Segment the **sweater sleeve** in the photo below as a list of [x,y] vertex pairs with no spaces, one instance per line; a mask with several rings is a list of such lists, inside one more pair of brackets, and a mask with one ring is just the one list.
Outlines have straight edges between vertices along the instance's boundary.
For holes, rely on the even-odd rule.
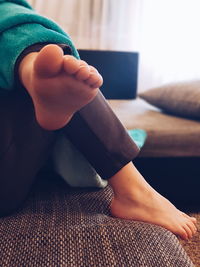
[[28,3],[23,0],[19,0],[5,1],[0,0],[0,58],[1,62],[0,67],[0,88],[2,89],[11,90],[15,88],[15,81],[14,77],[15,71],[14,71],[16,62],[21,53],[28,47],[35,44],[40,43],[46,43],[65,44],[71,48],[72,54],[77,58],[79,58],[79,55],[70,38],[56,23],[46,18],[39,15],[30,7]]

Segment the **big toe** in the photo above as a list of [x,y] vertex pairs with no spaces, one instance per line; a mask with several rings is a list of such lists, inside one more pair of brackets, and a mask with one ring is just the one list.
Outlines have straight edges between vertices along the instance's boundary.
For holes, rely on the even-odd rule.
[[63,64],[63,51],[59,46],[52,44],[48,45],[47,45],[41,49],[36,58],[34,64],[35,72],[41,76],[49,77],[54,76],[55,76],[61,71]]

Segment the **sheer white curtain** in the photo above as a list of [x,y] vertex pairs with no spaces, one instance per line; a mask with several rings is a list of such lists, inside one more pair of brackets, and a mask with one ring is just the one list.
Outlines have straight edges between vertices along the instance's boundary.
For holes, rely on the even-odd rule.
[[141,0],[61,0],[57,1],[53,0],[28,0],[38,12],[54,20],[62,26],[70,35],[78,48],[121,50],[126,50],[128,51],[137,50],[139,45],[139,34],[138,21],[140,18],[139,13]]
[[144,89],[170,82],[183,80],[200,79],[200,17],[199,13],[200,7],[200,0],[143,0],[142,15],[141,45],[140,50],[141,54],[140,63],[140,71],[139,88]]
[[136,51],[140,51],[139,70],[139,80],[138,89],[142,90],[165,83],[179,80],[198,79],[200,76],[200,17],[199,13],[200,7],[200,0],[57,0],[29,0],[38,12],[54,20],[62,26],[70,35],[78,48]]

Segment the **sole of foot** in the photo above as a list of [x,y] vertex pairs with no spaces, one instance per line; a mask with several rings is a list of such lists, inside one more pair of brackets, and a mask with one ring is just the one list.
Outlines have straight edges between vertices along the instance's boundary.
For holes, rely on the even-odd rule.
[[32,98],[35,109],[36,118],[41,127],[47,130],[56,130],[65,126],[71,119],[74,113],[93,100],[97,94],[99,89],[103,82],[103,79],[96,69],[85,62],[70,55],[63,55],[62,49],[56,45],[47,45],[38,53],[32,53],[26,56],[26,57],[21,68],[21,80]]

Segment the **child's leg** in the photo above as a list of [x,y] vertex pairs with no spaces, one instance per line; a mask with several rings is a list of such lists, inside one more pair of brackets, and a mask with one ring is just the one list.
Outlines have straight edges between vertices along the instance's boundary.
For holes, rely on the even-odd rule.
[[7,95],[1,95],[0,100],[0,123],[1,127],[0,134],[0,216],[4,216],[9,214],[19,207],[27,195],[36,177],[36,175],[40,169],[44,164],[49,156],[56,137],[54,132],[43,130],[38,124],[35,119],[34,111],[31,99],[25,92],[21,93],[16,90],[15,92],[7,93]]
[[114,192],[114,197],[111,206],[111,212],[113,216],[129,219],[144,221],[162,226],[185,239],[191,238],[196,231],[196,219],[188,216],[175,208],[170,202],[155,191],[145,180],[135,167],[131,161],[137,154],[137,150],[126,135],[125,131],[102,96],[98,94],[93,101],[84,107],[74,115],[72,119],[62,130],[76,147],[80,150],[101,176],[102,178],[107,179]]
[[196,220],[194,217],[190,217],[184,213],[180,211],[171,203],[152,188],[145,180],[142,176],[137,170],[131,162],[117,173],[110,179],[109,178],[109,183],[113,189],[114,193],[114,198],[111,205],[111,211],[114,216],[127,219],[132,219],[141,221],[148,222],[162,226],[184,239],[189,239],[195,234],[197,230],[196,225]]
[[[109,121],[110,127],[99,115],[99,111],[104,111],[104,119],[110,114],[108,104],[102,99],[100,105],[94,106],[98,103],[99,95],[95,98],[98,92],[97,86],[101,85],[101,78],[95,70],[85,64],[82,71],[81,61],[72,58],[68,56],[64,57],[59,49],[52,46],[48,46],[39,53],[31,54],[25,58],[24,64],[21,65],[20,72],[21,80],[32,98],[34,103],[37,119],[41,126],[48,129],[57,129],[62,127],[68,123],[62,130],[66,133],[71,140],[86,156],[90,162],[98,172],[105,175],[114,191],[114,197],[111,207],[111,212],[114,216],[153,223],[164,227],[176,234],[185,239],[190,238],[196,231],[196,219],[188,216],[175,208],[171,203],[161,196],[152,188],[147,183],[134,167],[132,163],[127,163],[127,157],[131,161],[130,155],[135,155],[135,148],[126,135],[124,129],[117,127],[116,134],[110,130],[112,126],[120,125],[113,114]],[[85,133],[91,137],[91,146],[88,148],[87,138]],[[49,58],[53,60],[50,65]],[[85,129],[81,130],[82,125]],[[107,167],[111,164],[111,168]]]

